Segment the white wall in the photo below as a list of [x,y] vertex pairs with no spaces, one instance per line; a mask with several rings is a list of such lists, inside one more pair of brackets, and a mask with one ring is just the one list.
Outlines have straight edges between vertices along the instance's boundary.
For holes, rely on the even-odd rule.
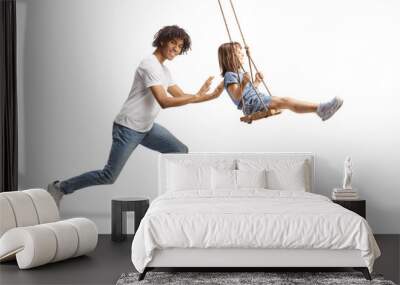
[[[400,182],[398,174],[400,159],[399,113],[400,69],[400,17],[400,2],[393,0],[345,0],[331,1],[311,0],[297,1],[293,0],[243,1],[236,0],[236,7],[246,38],[258,66],[263,70],[272,93],[277,96],[289,96],[317,102],[339,95],[345,99],[344,106],[334,118],[324,123],[314,115],[297,115],[287,112],[277,117],[247,125],[239,122],[240,112],[236,110],[225,94],[215,101],[172,109],[162,110],[157,121],[168,128],[195,152],[285,152],[310,151],[316,153],[318,193],[329,195],[332,188],[341,185],[344,157],[351,154],[355,165],[354,184],[367,201],[367,218],[376,233],[400,233]],[[217,47],[228,38],[216,1],[152,0],[147,1],[69,0],[17,0],[18,29],[18,75],[20,134],[20,188],[45,187],[53,179],[65,179],[89,170],[101,169],[106,161],[111,143],[112,121],[128,95],[135,69],[141,59],[153,51],[151,44],[154,33],[164,25],[177,24],[185,28],[193,38],[193,51],[168,63],[178,83],[184,90],[195,92],[208,75],[218,76]],[[65,198],[62,205],[62,215],[66,217],[82,215],[95,219],[101,232],[110,232],[111,198],[117,196],[156,196],[156,178],[157,154],[139,146],[132,156],[114,185],[87,188]],[[235,39],[240,40],[238,31],[234,30]],[[233,30],[234,22],[230,21]]]

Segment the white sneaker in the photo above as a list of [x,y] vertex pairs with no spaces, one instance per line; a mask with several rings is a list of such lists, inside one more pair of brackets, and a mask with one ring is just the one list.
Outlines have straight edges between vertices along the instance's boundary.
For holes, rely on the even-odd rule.
[[60,188],[60,182],[58,181],[54,181],[48,185],[47,190],[49,193],[53,198],[59,210],[60,206],[60,201],[64,195]]
[[343,99],[342,99],[338,97],[334,97],[332,100],[326,103],[321,103],[318,107],[317,111],[317,115],[324,121],[328,120],[330,118],[339,110],[343,103]]

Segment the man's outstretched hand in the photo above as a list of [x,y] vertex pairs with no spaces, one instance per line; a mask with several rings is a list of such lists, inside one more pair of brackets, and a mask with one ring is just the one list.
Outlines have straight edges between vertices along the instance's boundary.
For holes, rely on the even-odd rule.
[[210,89],[211,84],[214,77],[210,76],[203,84],[198,92],[196,93],[194,102],[202,102],[217,98],[221,95],[224,89],[224,83],[222,80],[220,83],[214,90],[213,92],[209,93],[207,93]]
[[213,76],[210,76],[203,84],[199,90],[196,94],[197,95],[205,95],[209,90],[212,82],[214,78]]

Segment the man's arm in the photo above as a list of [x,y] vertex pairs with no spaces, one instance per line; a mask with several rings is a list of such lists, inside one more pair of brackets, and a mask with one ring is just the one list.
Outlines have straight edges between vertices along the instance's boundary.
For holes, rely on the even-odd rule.
[[178,85],[174,85],[170,86],[167,90],[173,97],[168,96],[165,91],[162,85],[158,85],[150,87],[151,91],[162,108],[176,107],[192,103],[197,103],[206,101],[217,98],[223,91],[223,81],[218,86],[212,93],[208,94],[207,93],[209,90],[213,77],[209,77],[205,82],[197,93],[193,95],[184,93],[179,87]]
[[192,103],[197,103],[206,101],[211,100],[220,96],[224,89],[223,81],[216,87],[214,91],[210,93],[206,93],[209,89],[209,87],[206,80],[206,82],[200,89],[196,94],[189,94],[184,92],[178,85],[174,85],[170,86],[167,90],[169,94],[176,98],[188,97],[192,97],[201,94],[203,94],[202,98],[200,98],[194,102]]
[[177,84],[173,84],[175,85],[169,86],[167,90],[169,94],[170,94],[174,97],[179,97],[192,96],[195,94],[188,94],[183,91]]
[[175,107],[185,105],[190,103],[194,103],[195,101],[199,99],[197,95],[191,96],[185,96],[187,95],[176,97],[171,97],[167,95],[163,86],[161,85],[156,85],[150,87],[151,90],[153,95],[159,104],[163,109],[171,107]]
[[173,97],[191,97],[195,95],[201,94],[205,94],[209,89],[209,88],[214,77],[210,76],[203,84],[199,90],[196,94],[190,94],[186,93],[176,84],[169,86],[167,90]]

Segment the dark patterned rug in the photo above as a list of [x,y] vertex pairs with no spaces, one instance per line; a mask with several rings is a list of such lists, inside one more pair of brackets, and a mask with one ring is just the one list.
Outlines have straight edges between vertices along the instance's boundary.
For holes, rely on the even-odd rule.
[[148,272],[144,280],[138,281],[139,273],[123,273],[115,285],[138,285],[153,284],[162,285],[166,284],[171,285],[201,284],[224,285],[245,285],[249,284],[253,285],[257,284],[278,285],[316,284],[341,285],[365,284],[372,285],[395,285],[393,281],[386,280],[380,275],[372,275],[373,281],[366,280],[361,272]]

